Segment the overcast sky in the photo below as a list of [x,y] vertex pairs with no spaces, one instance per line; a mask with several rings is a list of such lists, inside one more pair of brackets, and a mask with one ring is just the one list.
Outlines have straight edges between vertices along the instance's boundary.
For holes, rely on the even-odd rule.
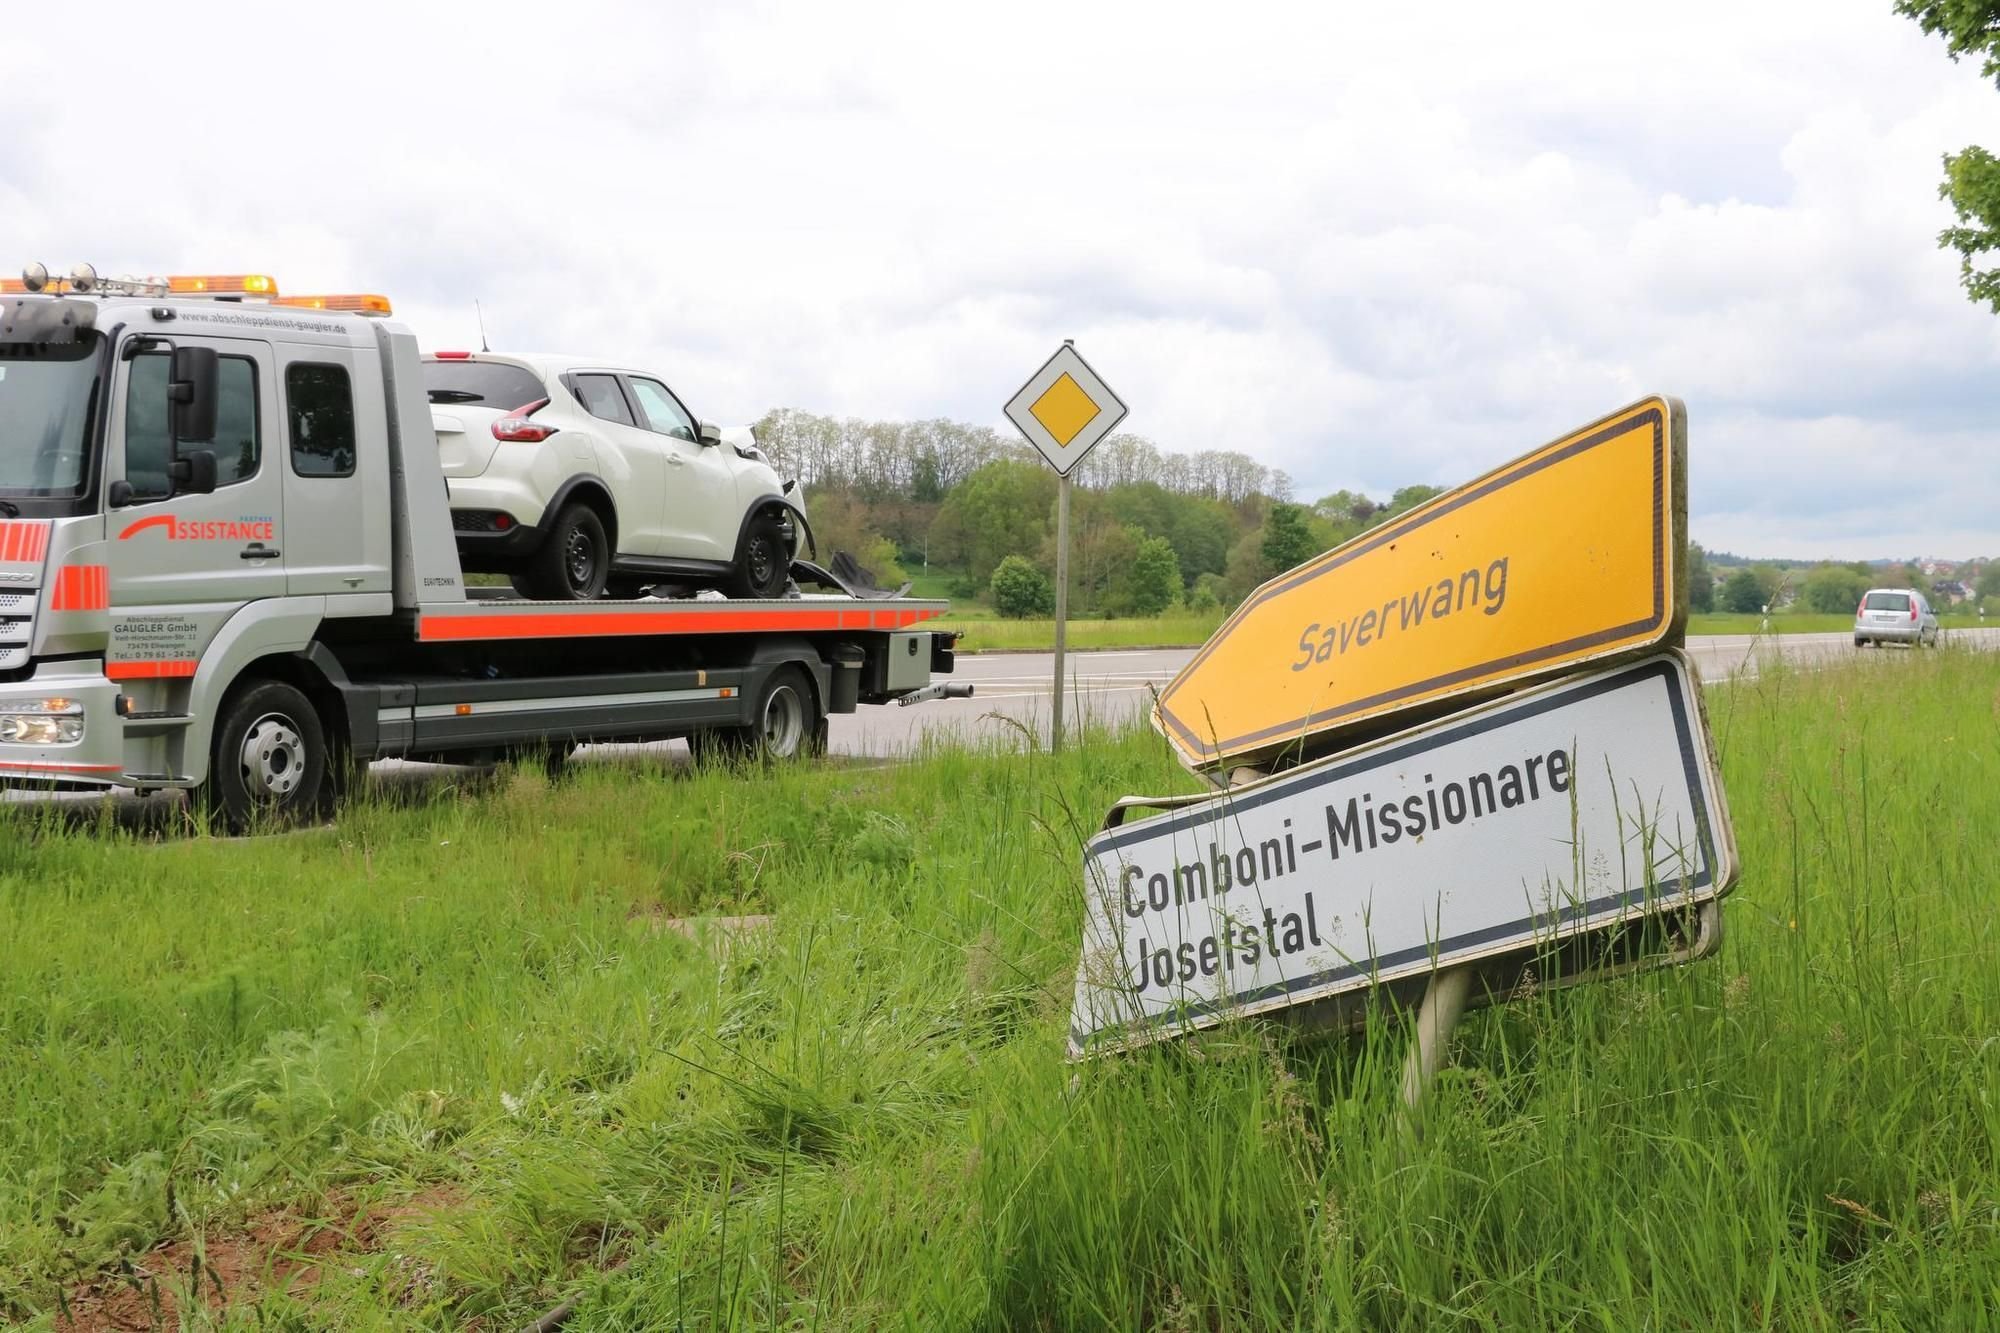
[[472,5],[96,4],[84,15],[36,0],[10,15],[0,72],[0,235],[26,260],[120,272],[271,271],[288,291],[384,291],[429,348],[477,346],[476,298],[495,348],[575,351],[658,366],[705,417],[745,422],[776,406],[879,419],[942,416],[1001,425],[1000,405],[1066,336],[1132,405],[1129,428],[1172,450],[1234,447],[1293,474],[1299,496],[1461,481],[1645,393],[1679,394],[1690,409],[1693,536],[1747,555],[2000,555],[2000,454],[1994,447],[2000,320],[1962,298],[1954,257],[1938,252],[1940,155],[1978,141],[2000,151],[2000,94],[1881,0],[1736,0],[1639,7],[1603,4],[1072,4]]

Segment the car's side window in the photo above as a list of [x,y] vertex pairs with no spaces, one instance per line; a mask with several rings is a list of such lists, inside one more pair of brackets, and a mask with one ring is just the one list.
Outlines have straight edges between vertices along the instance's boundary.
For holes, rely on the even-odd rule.
[[571,382],[579,400],[591,415],[615,423],[632,426],[637,424],[614,376],[599,374],[578,374],[571,377]]
[[628,377],[628,382],[640,408],[654,432],[675,437],[691,443],[697,442],[697,434],[692,420],[665,386],[656,381],[635,377]]
[[[129,373],[125,430],[126,476],[138,498],[160,499],[170,495],[169,466],[173,451],[169,428],[167,389],[171,367],[170,353],[143,353],[133,359]],[[249,358],[224,356],[218,362],[216,431],[212,441],[189,441],[189,448],[210,448],[216,456],[218,489],[256,476],[261,460],[255,365]]]

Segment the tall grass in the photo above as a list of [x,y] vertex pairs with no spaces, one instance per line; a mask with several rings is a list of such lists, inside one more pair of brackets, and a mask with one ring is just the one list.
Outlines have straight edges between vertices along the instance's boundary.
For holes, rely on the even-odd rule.
[[[1222,624],[1223,612],[1208,613],[1176,613],[1157,617],[1117,619],[1071,619],[1066,626],[1066,646],[1073,650],[1120,648],[1163,648],[1200,646]],[[951,614],[940,622],[943,628],[961,630],[965,636],[959,647],[966,652],[1019,651],[1046,652],[1054,650],[1054,621],[963,618]]]
[[[906,767],[735,774],[591,764],[559,787],[524,771],[385,792],[346,810],[336,829],[232,843],[12,814],[0,827],[0,1312],[53,1328],[57,1291],[170,1235],[223,1233],[265,1205],[397,1198],[446,1181],[445,1208],[327,1267],[317,1288],[216,1316],[241,1326],[518,1325],[563,1298],[578,1302],[571,1328],[1978,1328],[2000,1302],[2000,659],[1949,652],[1899,655],[1894,670],[1767,671],[1709,694],[1746,868],[1720,958],[1694,968],[1533,996],[1469,1018],[1414,1144],[1393,1114],[1403,1035],[1385,1022],[1354,1040],[1314,1040],[1259,1022],[1076,1068],[1060,1060],[1081,916],[1079,845],[1115,796],[1191,786],[1151,736],[1101,736],[1060,758],[938,749]],[[680,933],[662,920],[770,914],[768,929]]]

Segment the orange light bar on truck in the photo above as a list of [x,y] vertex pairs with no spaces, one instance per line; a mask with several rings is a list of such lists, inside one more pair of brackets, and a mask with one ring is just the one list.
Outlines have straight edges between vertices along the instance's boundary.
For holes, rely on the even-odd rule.
[[274,299],[272,304],[280,306],[387,316],[393,313],[391,303],[387,297],[376,294],[332,294],[326,295],[283,297]]
[[237,275],[204,275],[168,276],[167,281],[169,293],[176,294],[219,295],[253,295],[275,298],[278,294],[277,280],[267,275],[241,274]]

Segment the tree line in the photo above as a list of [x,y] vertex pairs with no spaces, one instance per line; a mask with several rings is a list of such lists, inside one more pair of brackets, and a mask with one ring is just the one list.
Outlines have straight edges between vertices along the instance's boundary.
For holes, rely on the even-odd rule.
[[[1046,615],[1053,604],[1057,478],[1032,448],[993,429],[954,421],[875,422],[782,409],[755,423],[757,439],[782,474],[800,478],[821,550],[848,550],[884,584],[920,573],[949,572],[946,589],[953,597],[987,599],[1003,614]],[[1237,451],[1207,450],[1186,454],[1165,451],[1143,436],[1126,433],[1107,438],[1073,473],[1070,562],[1072,611],[1085,615],[1154,615],[1178,607],[1200,610],[1233,605],[1264,580],[1437,494],[1436,486],[1406,486],[1384,501],[1342,490],[1309,504],[1294,501],[1290,477]]]

